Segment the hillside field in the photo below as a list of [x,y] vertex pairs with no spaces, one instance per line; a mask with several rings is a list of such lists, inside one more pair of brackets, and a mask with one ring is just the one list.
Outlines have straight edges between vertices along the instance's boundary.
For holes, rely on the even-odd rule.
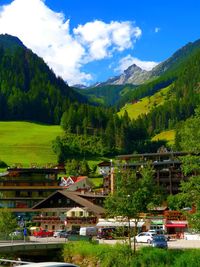
[[52,142],[58,135],[62,135],[63,132],[60,126],[50,126],[27,122],[0,122],[0,159],[7,163],[10,166],[20,163],[24,166],[28,167],[33,163],[40,165],[44,165],[48,163],[52,163],[56,164],[57,160],[56,156],[52,150]]
[[162,105],[167,98],[168,98],[170,93],[171,85],[167,87],[162,89],[158,92],[151,96],[142,98],[136,103],[128,103],[122,108],[118,114],[119,116],[123,116],[123,115],[126,109],[130,118],[133,119],[137,119],[138,116],[142,114],[146,114],[150,112],[151,110],[157,106]]
[[175,140],[175,131],[173,130],[167,130],[169,131],[164,131],[158,134],[152,138],[152,141],[163,140],[167,140],[168,145],[173,145]]

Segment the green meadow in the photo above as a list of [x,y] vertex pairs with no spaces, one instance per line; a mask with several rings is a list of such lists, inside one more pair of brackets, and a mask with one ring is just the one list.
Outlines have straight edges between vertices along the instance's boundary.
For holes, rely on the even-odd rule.
[[145,97],[139,100],[138,102],[133,104],[131,103],[126,104],[120,111],[118,114],[119,116],[123,116],[124,112],[127,111],[130,118],[133,119],[137,119],[138,116],[142,114],[146,114],[150,112],[151,110],[157,106],[162,105],[166,99],[167,99],[170,92],[171,86],[171,85],[165,88],[164,88],[158,92],[151,96]]
[[175,131],[173,130],[167,130],[169,131],[164,131],[156,135],[152,138],[152,141],[163,140],[167,140],[168,145],[172,145],[174,144],[175,136]]
[[33,162],[33,164],[44,165],[48,163],[57,163],[57,158],[52,149],[52,142],[58,135],[62,135],[63,132],[60,126],[55,126],[43,125],[34,123],[26,122],[0,122],[0,159],[7,163],[10,166],[20,163],[24,166],[30,166]]

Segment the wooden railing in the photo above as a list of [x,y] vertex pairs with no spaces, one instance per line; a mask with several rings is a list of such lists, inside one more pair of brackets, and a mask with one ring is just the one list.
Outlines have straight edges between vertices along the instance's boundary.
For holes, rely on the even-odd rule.
[[[97,218],[95,217],[66,217],[67,224],[96,224],[97,222]],[[57,223],[61,224],[62,222],[64,225],[64,220],[61,220],[59,216],[33,216],[32,219],[33,222],[48,223]]]

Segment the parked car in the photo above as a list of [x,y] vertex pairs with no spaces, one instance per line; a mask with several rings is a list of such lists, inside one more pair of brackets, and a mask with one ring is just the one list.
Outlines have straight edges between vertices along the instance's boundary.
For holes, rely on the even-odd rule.
[[73,230],[68,230],[67,233],[69,235],[79,235],[79,233],[80,229],[71,229]]
[[152,229],[147,231],[150,233],[154,233],[158,235],[164,235],[166,240],[169,241],[170,240],[170,236],[162,229]]
[[18,230],[16,230],[12,232],[8,235],[12,237],[18,236],[22,236],[23,235],[23,231],[21,230],[22,231]]
[[113,239],[114,237],[115,231],[116,233],[116,228],[114,227],[105,227],[103,228],[99,228],[97,232],[97,238],[100,239]]
[[13,266],[18,266],[35,267],[80,267],[71,263],[59,262],[40,262],[36,263],[32,262],[28,262],[19,260],[0,259],[0,265],[1,263],[4,264],[5,262],[7,267],[7,264],[18,264]]
[[38,237],[52,237],[53,235],[53,231],[49,231],[45,229],[41,229],[43,230],[35,231],[33,232],[33,236]]
[[[136,238],[136,242],[139,242],[151,244],[152,241],[154,236],[156,236],[156,233],[146,232],[142,232],[138,234],[135,238]],[[134,238],[131,238],[131,241],[134,241]]]
[[57,230],[55,231],[54,232],[53,237],[54,237],[57,238],[55,237],[63,238],[67,238],[69,234],[68,234],[66,230]]
[[9,237],[13,240],[20,240],[24,239],[24,237],[23,230],[16,230],[12,232],[9,234]]
[[168,246],[166,238],[164,235],[155,235],[152,240],[151,243],[152,247],[163,248],[168,248]]
[[30,263],[24,264],[21,266],[32,267],[80,267],[78,266],[70,263],[56,262],[40,262],[38,263]]
[[97,228],[95,227],[81,227],[79,233],[79,235],[84,236],[97,236]]

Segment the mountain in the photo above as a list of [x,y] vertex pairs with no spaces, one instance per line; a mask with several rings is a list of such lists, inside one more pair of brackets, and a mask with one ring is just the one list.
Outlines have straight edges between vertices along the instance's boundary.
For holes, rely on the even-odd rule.
[[200,39],[199,39],[194,42],[190,42],[181,48],[176,51],[173,55],[166,60],[159,64],[150,71],[150,77],[156,77],[160,76],[166,72],[169,71],[174,71],[192,55],[196,50],[200,48]]
[[[164,67],[157,70],[163,73],[155,80],[137,87],[135,90],[128,94],[122,99],[124,106],[119,113],[123,115],[126,111],[132,118],[137,118],[137,123],[144,124],[149,134],[155,134],[163,131],[164,130],[178,128],[180,123],[193,115],[195,110],[200,104],[200,46],[200,40],[189,44],[178,51],[166,62],[160,67]],[[172,64],[172,59],[174,59],[174,63]],[[140,113],[137,112],[140,107]],[[169,69],[165,69],[166,65]]]
[[29,49],[25,47],[21,41],[16,37],[5,34],[6,35],[0,35],[0,120],[26,120],[57,124],[58,124],[66,106],[75,101],[85,102],[86,98],[71,88],[60,78],[58,78],[42,59],[35,54]]
[[142,69],[135,64],[134,64],[129,67],[119,76],[114,77],[109,79],[104,83],[106,84],[119,85],[130,84],[137,85],[142,83],[148,79],[149,79],[150,75],[149,72]]
[[170,85],[177,78],[179,70],[184,63],[200,48],[200,40],[196,40],[198,41],[188,43],[184,46],[176,51],[173,55],[166,60],[162,62],[155,67],[150,71],[146,71],[134,64],[128,68],[119,76],[113,77],[104,82],[96,84],[83,90],[76,90],[81,94],[87,97],[89,102],[97,105],[112,106],[112,105],[116,106],[121,107],[127,103],[132,102],[141,98],[152,95],[158,91]]
[[200,47],[200,40],[196,40],[198,41],[188,43],[184,46],[176,51],[173,55],[166,60],[162,62],[156,66],[150,71],[146,71],[134,64],[128,67],[121,75],[114,77],[108,79],[107,81],[100,84],[98,86],[106,85],[110,84],[115,85],[120,85],[129,84],[138,85],[142,84],[150,79],[154,79],[160,76],[166,72],[169,71],[174,70],[192,54],[196,49]]
[[155,67],[149,72],[149,79],[145,81],[145,83],[139,85],[135,90],[127,91],[127,93],[123,94],[122,98],[119,99],[118,105],[121,106],[125,105],[125,103],[142,98],[148,96],[152,95],[163,88],[168,86],[176,80],[179,76],[182,68],[187,62],[200,48],[200,39],[196,41],[189,43],[178,50],[170,57],[166,60]]
[[17,49],[19,47],[25,48],[25,47],[21,40],[18,38],[17,37],[6,34],[2,34],[4,35],[0,35],[0,43],[2,47],[5,47],[11,51]]
[[75,84],[72,86],[71,87],[79,89],[84,89],[89,88],[85,85],[81,84]]
[[87,88],[83,90],[84,89],[76,89],[79,93],[87,97],[89,103],[95,105],[99,105],[107,107],[115,106],[120,100],[123,96],[125,94],[135,89],[137,87],[136,86],[130,84],[124,85],[122,85],[102,84],[97,86]]

